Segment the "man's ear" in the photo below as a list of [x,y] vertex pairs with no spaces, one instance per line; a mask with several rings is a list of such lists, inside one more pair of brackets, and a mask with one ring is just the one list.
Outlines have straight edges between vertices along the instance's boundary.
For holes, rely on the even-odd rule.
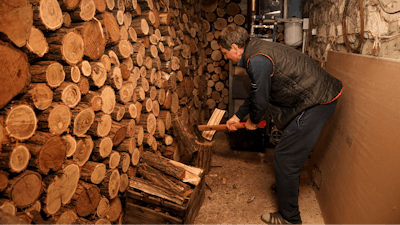
[[238,49],[238,45],[234,44],[231,45],[231,51],[232,49],[235,53]]

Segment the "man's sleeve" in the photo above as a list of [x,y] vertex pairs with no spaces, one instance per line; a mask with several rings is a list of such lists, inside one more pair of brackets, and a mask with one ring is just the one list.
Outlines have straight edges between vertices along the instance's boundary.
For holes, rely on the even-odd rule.
[[268,57],[261,55],[256,55],[250,59],[249,64],[247,71],[251,80],[252,90],[251,92],[239,109],[235,114],[239,119],[243,119],[247,114],[250,114],[250,118],[253,123],[259,123],[268,107],[269,97],[270,91],[271,75],[273,71],[273,65],[271,61]]

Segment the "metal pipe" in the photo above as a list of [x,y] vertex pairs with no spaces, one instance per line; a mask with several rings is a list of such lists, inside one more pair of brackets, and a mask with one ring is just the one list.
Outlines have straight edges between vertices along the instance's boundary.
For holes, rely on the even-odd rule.
[[284,5],[283,3],[284,7],[284,19],[287,19],[288,17],[288,0],[284,0]]

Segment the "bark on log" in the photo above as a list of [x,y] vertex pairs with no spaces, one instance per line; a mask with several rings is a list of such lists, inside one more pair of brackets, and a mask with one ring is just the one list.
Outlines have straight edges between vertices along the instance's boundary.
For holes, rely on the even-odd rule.
[[84,26],[82,31],[84,46],[84,55],[88,57],[92,60],[98,60],[103,54],[105,49],[106,41],[101,23],[97,20],[93,20],[86,22]]
[[104,179],[99,185],[100,190],[101,194],[108,198],[109,199],[113,199],[117,197],[119,189],[120,181],[120,174],[118,170],[119,169],[111,169],[107,171]]
[[102,218],[106,217],[109,211],[110,203],[108,199],[106,197],[102,196],[99,202],[96,212],[97,217]]
[[79,137],[85,137],[86,133],[90,128],[93,123],[95,118],[95,114],[93,110],[85,105],[75,107],[72,111],[73,119],[73,134]]
[[[183,202],[184,198],[167,189],[162,187],[156,186],[151,182],[145,180],[141,178],[133,177],[130,181],[129,187],[140,190],[148,194],[154,195],[181,205],[183,204]],[[129,189],[127,193],[134,190]]]
[[51,104],[53,100],[53,91],[44,83],[36,83],[30,85],[28,91],[21,97],[21,101],[24,102],[32,102],[35,108],[40,110],[44,110],[48,108]]
[[35,132],[37,128],[37,119],[35,113],[31,107],[27,105],[22,104],[14,107],[13,108],[13,104],[8,106],[12,108],[10,110],[6,110],[7,114],[6,120],[5,122],[6,130],[9,136],[17,139],[22,141],[30,138]]
[[[18,93],[24,92],[25,88],[29,85],[31,78],[29,71],[29,66],[27,57],[23,53],[17,49],[8,44],[4,43],[0,41],[0,79],[3,86],[0,90],[0,109],[7,105],[10,100],[15,97]],[[0,21],[4,21],[0,19]]]
[[92,153],[91,156],[94,161],[99,161],[106,158],[107,157],[111,154],[113,145],[111,138],[107,137],[103,138],[94,140],[94,148]]
[[2,152],[0,152],[0,168],[1,170],[8,171],[14,173],[19,173],[26,169],[28,165],[31,156],[27,146],[23,145],[13,145],[9,144],[2,147]]
[[17,2],[13,2],[8,4],[4,4],[0,10],[0,32],[6,35],[8,39],[12,41],[17,47],[22,47],[26,44],[28,39],[31,32],[31,28],[33,23],[33,10],[31,5],[26,1],[19,1]]
[[79,88],[77,84],[69,82],[63,82],[58,88],[54,90],[53,100],[56,101],[61,101],[66,105],[71,108],[73,108],[80,102],[81,98],[81,93]]
[[[70,164],[64,168],[61,175],[55,177],[50,183],[46,191],[46,197],[44,202],[45,204],[44,210],[47,214],[54,215],[60,209],[62,205],[68,204],[74,194],[79,180],[80,174],[80,170],[78,165],[74,164]],[[51,175],[46,178],[52,177]]]
[[122,208],[122,204],[119,197],[114,197],[116,198],[112,198],[112,200],[110,202],[110,206],[109,211],[107,217],[110,222],[114,222],[118,220],[119,219],[123,209]]
[[87,133],[90,135],[100,137],[104,137],[108,135],[111,128],[112,119],[111,116],[102,112],[97,112],[94,120],[92,125],[88,131]]
[[66,131],[70,125],[71,123],[71,115],[70,108],[65,105],[56,103],[52,103],[50,107],[37,115],[39,128],[44,127],[45,127],[46,132],[48,130],[51,134],[55,135],[59,135]]
[[94,147],[94,144],[92,139],[89,135],[88,137],[81,139],[77,142],[77,148],[75,153],[73,156],[73,160],[75,161],[78,166],[82,167],[89,159]]
[[95,185],[81,181],[79,181],[75,192],[73,198],[72,196],[73,203],[72,203],[76,208],[76,212],[78,216],[84,217],[88,216],[93,213],[96,209],[100,200],[100,189]]
[[42,192],[43,188],[42,183],[42,177],[37,173],[26,169],[23,173],[9,180],[9,187],[5,190],[4,194],[10,198],[14,203],[18,207],[22,208],[31,206],[39,197]]
[[91,161],[87,161],[81,168],[81,178],[79,179],[86,181],[86,182],[90,182],[94,184],[100,184],[103,180],[105,176],[106,172],[106,165],[102,163],[99,163]]
[[66,157],[71,157],[75,153],[77,145],[76,138],[69,134],[65,134],[67,135],[62,136],[62,138],[66,147]]

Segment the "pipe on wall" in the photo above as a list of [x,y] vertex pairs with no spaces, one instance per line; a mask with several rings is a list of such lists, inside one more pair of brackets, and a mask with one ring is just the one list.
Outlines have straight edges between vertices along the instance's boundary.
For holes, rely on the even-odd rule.
[[288,0],[284,0],[283,6],[284,8],[284,17],[282,18],[287,19],[288,17]]

